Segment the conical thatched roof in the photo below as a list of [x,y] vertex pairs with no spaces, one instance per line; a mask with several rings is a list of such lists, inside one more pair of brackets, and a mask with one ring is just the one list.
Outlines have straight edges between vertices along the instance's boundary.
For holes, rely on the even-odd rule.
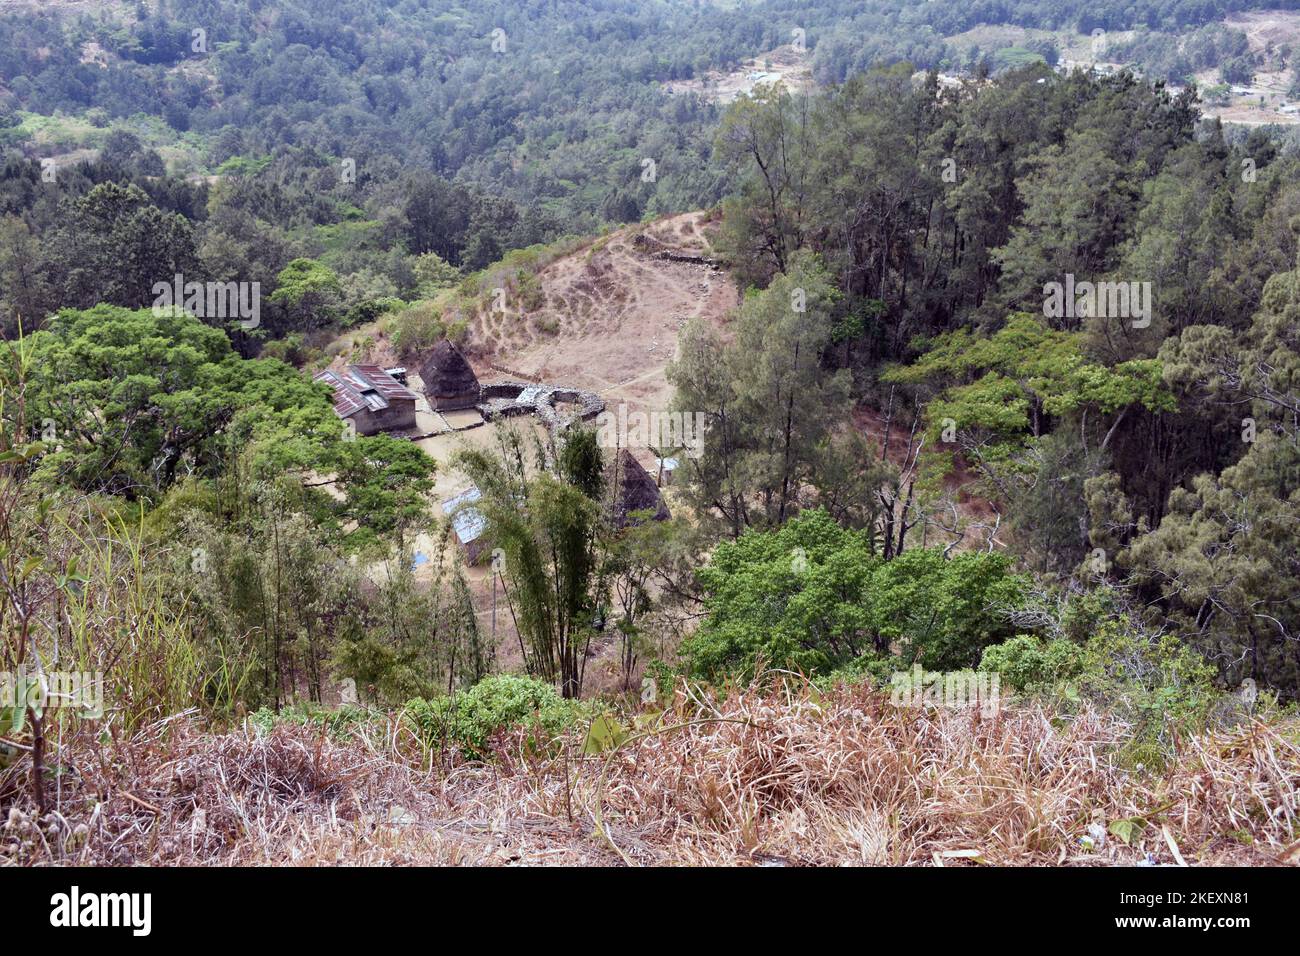
[[449,401],[476,403],[479,396],[479,383],[470,365],[450,341],[443,338],[432,350],[421,366],[420,373],[424,392],[434,409],[444,405]]
[[668,519],[670,514],[655,481],[625,447],[618,452],[613,471],[614,491],[614,523],[619,527],[626,527],[634,512],[651,512],[653,520],[660,521]]

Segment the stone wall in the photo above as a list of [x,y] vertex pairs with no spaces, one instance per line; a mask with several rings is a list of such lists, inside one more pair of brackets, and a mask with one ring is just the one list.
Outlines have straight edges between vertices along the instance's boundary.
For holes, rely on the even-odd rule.
[[[487,419],[532,413],[552,431],[564,430],[575,421],[587,421],[605,409],[605,401],[594,393],[567,387],[512,381],[483,386],[479,411]],[[579,406],[575,412],[561,413],[556,407],[557,403],[571,403]]]

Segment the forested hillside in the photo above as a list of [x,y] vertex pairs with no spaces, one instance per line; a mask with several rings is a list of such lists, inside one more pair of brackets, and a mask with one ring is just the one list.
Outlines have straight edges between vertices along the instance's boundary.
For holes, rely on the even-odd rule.
[[[1300,49],[1242,47],[1221,21],[1255,3],[571,0],[160,3],[0,7],[0,664],[11,692],[0,752],[0,863],[330,863],[1296,863],[1300,776],[1300,140],[1280,125],[1239,126],[1209,117],[1193,70],[1298,69]],[[1088,45],[1095,30],[1120,33],[1148,66],[1142,71],[1066,65],[1051,31]],[[96,675],[98,706],[70,706],[49,684],[56,674]],[[1037,32],[1034,47],[979,48],[961,34],[993,27]]]
[[[798,37],[819,82],[839,82],[872,66],[907,61],[919,69],[957,70],[982,58],[947,39],[984,23],[1076,32],[1148,30],[1173,36],[1246,8],[1294,9],[1294,2],[1162,3],[966,2],[899,0],[793,2],[780,0],[719,4],[681,0],[577,2],[388,3],[377,0],[323,0],[314,4],[160,0],[135,4],[76,3],[42,10],[15,5],[0,14],[0,125],[15,144],[42,125],[24,115],[78,117],[90,128],[63,134],[98,146],[94,132],[128,119],[171,148],[186,171],[213,173],[263,161],[284,146],[356,161],[359,177],[389,178],[383,159],[469,182],[559,217],[568,231],[591,232],[592,224],[708,205],[720,198],[721,182],[705,162],[717,111],[695,97],[663,97],[658,84],[736,67]],[[1242,49],[1228,45],[1193,60],[1185,72],[1240,56]],[[663,177],[653,190],[639,179],[643,157],[654,158]],[[1059,52],[1049,44],[1038,49],[1054,64]]]

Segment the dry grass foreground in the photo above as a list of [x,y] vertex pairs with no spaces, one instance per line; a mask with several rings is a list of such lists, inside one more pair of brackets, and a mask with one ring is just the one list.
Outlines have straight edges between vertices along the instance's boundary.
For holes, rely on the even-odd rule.
[[[681,693],[658,729],[603,754],[582,756],[581,732],[544,756],[530,755],[524,731],[501,734],[492,763],[424,750],[399,717],[380,718],[337,740],[316,727],[279,725],[271,732],[206,733],[185,714],[160,723],[134,738],[97,748],[90,739],[63,749],[60,810],[37,822],[26,789],[14,790],[17,764],[1,779],[0,859],[9,863],[276,865],[359,864],[701,864],[1082,865],[1156,863],[1276,865],[1300,860],[1297,826],[1300,724],[1251,722],[1225,733],[1182,741],[1172,765],[1160,772],[1122,770],[1112,757],[1129,733],[1126,725],[1092,708],[1069,717],[1023,703],[986,718],[972,711],[894,707],[886,695],[858,686],[818,694],[736,689],[716,703]],[[1132,821],[1129,844],[1111,834],[1086,851],[1080,836],[1121,820]]]

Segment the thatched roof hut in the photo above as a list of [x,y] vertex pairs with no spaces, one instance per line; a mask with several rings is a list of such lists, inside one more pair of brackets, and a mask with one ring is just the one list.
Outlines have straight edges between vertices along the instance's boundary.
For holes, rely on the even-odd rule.
[[634,520],[631,516],[637,512],[650,512],[653,520],[662,521],[671,517],[654,479],[625,447],[617,455],[611,477],[614,484],[613,509],[613,522],[619,528],[625,527]]
[[424,392],[432,410],[451,410],[472,408],[480,402],[480,385],[470,365],[450,341],[443,338],[433,349],[420,368],[420,374]]

